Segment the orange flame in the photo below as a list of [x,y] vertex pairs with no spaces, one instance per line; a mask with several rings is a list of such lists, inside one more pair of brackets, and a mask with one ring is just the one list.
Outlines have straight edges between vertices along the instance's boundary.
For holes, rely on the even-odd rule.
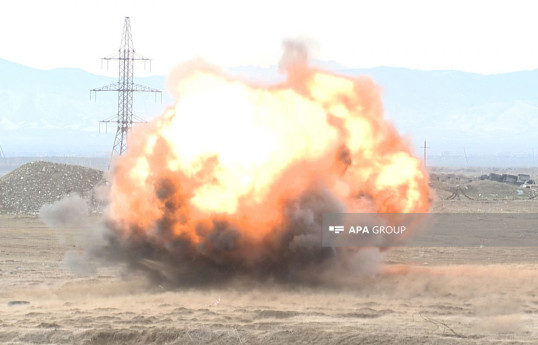
[[214,221],[226,221],[240,231],[242,240],[254,245],[278,231],[284,220],[282,205],[299,197],[314,185],[322,185],[341,201],[343,212],[374,212],[389,213],[428,212],[428,177],[421,162],[413,156],[408,145],[384,117],[378,87],[367,77],[349,78],[299,64],[290,67],[287,82],[268,87],[233,78],[204,63],[197,62],[178,69],[172,77],[173,93],[178,94],[177,103],[151,124],[134,128],[129,138],[128,153],[118,160],[112,177],[109,216],[125,234],[136,231],[159,239],[154,230],[159,222],[165,221],[172,226],[174,235],[199,243]]

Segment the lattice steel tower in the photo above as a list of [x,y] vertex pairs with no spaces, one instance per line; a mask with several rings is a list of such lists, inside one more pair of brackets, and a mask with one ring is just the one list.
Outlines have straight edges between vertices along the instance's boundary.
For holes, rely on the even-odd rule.
[[117,82],[98,88],[92,89],[91,92],[110,91],[114,91],[118,92],[118,111],[116,115],[106,120],[100,121],[100,123],[117,123],[117,129],[112,154],[122,155],[127,150],[127,134],[133,123],[144,121],[133,121],[133,118],[137,118],[133,113],[133,98],[134,92],[147,92],[158,93],[162,96],[161,91],[153,88],[135,83],[133,79],[134,64],[135,60],[141,60],[145,63],[151,60],[135,52],[132,39],[130,21],[129,17],[125,17],[124,25],[121,43],[118,52],[102,59],[106,61],[115,60],[119,60],[119,77]]

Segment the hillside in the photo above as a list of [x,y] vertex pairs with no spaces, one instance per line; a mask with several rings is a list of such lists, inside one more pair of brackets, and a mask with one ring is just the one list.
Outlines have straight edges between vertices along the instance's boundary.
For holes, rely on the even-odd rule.
[[[371,76],[381,88],[387,117],[394,122],[400,132],[411,140],[414,149],[418,152],[424,139],[428,139],[431,155],[448,158],[465,153],[470,156],[491,155],[510,157],[515,155],[524,156],[528,162],[537,143],[534,133],[538,130],[537,122],[533,120],[538,112],[538,70],[495,75],[483,75],[453,71],[421,71],[398,68],[381,67],[370,69],[346,69],[334,63],[315,62],[320,65],[336,72],[352,76],[363,75]],[[78,69],[37,70],[0,59],[0,120],[0,144],[7,156],[56,154],[65,155],[95,155],[109,152],[114,136],[114,126],[109,126],[107,135],[103,126],[100,133],[98,121],[114,115],[116,111],[117,101],[115,92],[99,93],[96,101],[90,99],[90,89],[111,83],[113,78],[94,75]],[[140,83],[163,90],[163,103],[155,102],[153,95],[138,95],[135,99],[135,114],[147,119],[159,115],[166,106],[172,103],[171,97],[166,93],[164,75],[134,79]],[[260,82],[274,82],[283,78],[277,71],[276,67],[263,68],[245,66],[231,69],[232,73]]]

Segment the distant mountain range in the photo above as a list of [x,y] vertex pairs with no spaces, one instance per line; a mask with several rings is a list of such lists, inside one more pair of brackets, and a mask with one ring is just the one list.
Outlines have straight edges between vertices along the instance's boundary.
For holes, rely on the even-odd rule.
[[[315,64],[338,73],[352,76],[365,75],[372,77],[382,89],[386,115],[411,142],[418,154],[424,139],[428,140],[431,155],[443,157],[466,155],[530,156],[538,143],[538,70],[492,75],[483,75],[454,71],[422,71],[399,68],[381,67],[369,69],[347,69],[331,62],[315,62]],[[99,76],[77,69],[38,70],[0,59],[0,144],[6,156],[35,155],[106,155],[110,151],[114,137],[115,127],[109,125],[107,135],[102,125],[100,134],[98,121],[112,116],[116,113],[117,97],[115,92],[98,93],[96,101],[90,99],[90,89],[113,83],[115,78]],[[154,95],[142,94],[135,96],[135,113],[146,119],[159,115],[172,100],[165,90],[165,75],[140,78],[135,78],[137,82],[163,90],[163,101],[155,103]],[[264,82],[274,82],[282,79],[276,68],[239,67],[230,69],[231,73]]]
[[[108,134],[104,133],[105,127],[99,132],[99,121],[110,117],[117,112],[117,96],[115,92],[101,92],[96,95],[96,100],[90,100],[90,90],[114,82],[114,78],[94,75],[79,69],[67,69],[39,70],[0,59],[0,143],[6,156],[30,155],[100,155],[110,151],[116,129],[109,125]],[[141,95],[135,99],[135,112],[140,112],[144,117],[161,112],[164,104],[171,103],[171,99],[163,93],[163,104],[155,102],[153,95]],[[140,78],[141,83],[163,90],[165,77],[161,76]]]

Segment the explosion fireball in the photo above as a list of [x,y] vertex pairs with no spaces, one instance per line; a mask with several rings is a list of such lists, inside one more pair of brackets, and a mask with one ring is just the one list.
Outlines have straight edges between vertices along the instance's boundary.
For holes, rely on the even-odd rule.
[[168,84],[177,102],[152,123],[132,128],[127,154],[119,158],[112,173],[108,219],[110,252],[117,258],[160,278],[179,284],[194,284],[219,281],[242,275],[289,280],[303,280],[306,273],[336,262],[338,257],[347,256],[331,248],[322,248],[320,241],[321,216],[325,212],[369,212],[392,213],[427,212],[429,207],[428,178],[421,161],[413,156],[407,143],[384,117],[379,88],[368,77],[350,78],[307,66],[305,60],[295,59],[287,65],[287,81],[276,85],[264,86],[229,76],[215,67],[200,61],[185,64],[173,72]]

